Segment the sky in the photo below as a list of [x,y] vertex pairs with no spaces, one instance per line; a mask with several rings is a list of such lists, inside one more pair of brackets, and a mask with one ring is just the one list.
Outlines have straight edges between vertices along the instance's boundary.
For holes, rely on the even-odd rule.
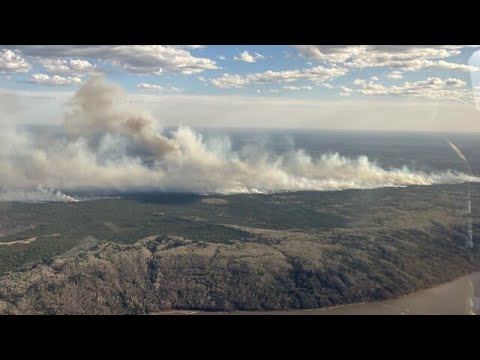
[[188,46],[162,45],[87,46],[67,45],[0,45],[0,114],[4,122],[43,124],[58,124],[62,121],[65,101],[94,74],[102,74],[108,80],[118,84],[128,93],[131,105],[149,112],[165,126],[187,125],[195,127],[248,127],[447,131],[480,131],[478,112],[480,102],[476,103],[476,89],[480,89],[480,46],[361,45],[357,46],[307,45],[241,45],[192,45]]

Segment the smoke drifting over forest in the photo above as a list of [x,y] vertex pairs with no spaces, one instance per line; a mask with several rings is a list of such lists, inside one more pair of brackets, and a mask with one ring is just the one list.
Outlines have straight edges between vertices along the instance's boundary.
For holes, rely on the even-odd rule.
[[228,138],[208,138],[188,127],[180,127],[168,134],[161,129],[159,121],[147,113],[135,111],[129,107],[122,89],[99,76],[94,76],[79,89],[68,103],[64,118],[64,131],[66,136],[53,136],[46,140],[5,125],[1,130],[0,141],[0,200],[19,200],[34,201],[38,192],[38,201],[57,199],[61,201],[71,201],[75,199],[63,194],[83,190],[133,191],[138,190],[178,191],[204,193],[247,193],[279,191],[364,189],[391,186],[426,185],[446,183],[479,182],[480,178],[472,175],[450,171],[428,172],[410,169],[406,167],[387,169],[381,167],[364,156],[348,158],[336,153],[330,153],[314,158],[301,149],[278,155],[259,147],[249,146],[235,152]]

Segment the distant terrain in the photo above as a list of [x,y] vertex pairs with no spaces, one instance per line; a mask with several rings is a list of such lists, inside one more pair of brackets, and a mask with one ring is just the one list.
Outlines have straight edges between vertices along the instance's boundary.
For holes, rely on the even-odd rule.
[[[436,285],[479,270],[479,226],[480,185],[461,184],[328,192],[299,192],[258,195],[201,196],[192,194],[133,194],[115,198],[72,203],[0,203],[0,314],[149,314],[171,309],[217,311],[256,311],[321,308],[343,304],[389,299]],[[469,218],[473,228],[473,247],[467,246]],[[469,189],[471,193],[472,213],[465,212]]]

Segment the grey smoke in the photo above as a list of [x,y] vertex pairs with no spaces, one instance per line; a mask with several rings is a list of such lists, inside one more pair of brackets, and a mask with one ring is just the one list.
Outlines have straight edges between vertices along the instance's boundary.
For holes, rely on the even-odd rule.
[[[11,127],[4,127],[0,133],[0,184],[6,189],[29,191],[40,184],[69,193],[84,189],[95,190],[137,190],[184,191],[200,193],[262,193],[275,191],[367,189],[390,186],[427,185],[446,183],[480,182],[480,178],[470,174],[448,171],[430,173],[412,170],[406,167],[389,169],[384,169],[364,156],[348,158],[336,153],[325,154],[314,158],[302,150],[294,150],[282,155],[273,155],[266,149],[251,147],[234,152],[228,139],[205,139],[202,135],[187,127],[180,127],[168,137],[163,134],[157,120],[146,113],[130,108],[122,89],[99,76],[95,76],[82,86],[67,105],[64,124],[68,137],[55,137],[44,143],[34,136]],[[130,151],[132,143],[149,151],[153,155],[147,156]]]
[[61,191],[47,188],[40,185],[35,189],[26,190],[22,189],[0,189],[0,201],[10,201],[33,202],[79,202],[76,198],[63,193]]
[[100,75],[94,76],[79,89],[68,103],[69,107],[65,115],[65,128],[72,137],[88,136],[97,131],[106,131],[112,134],[120,134],[126,136],[150,149],[157,157],[161,158],[171,154],[180,156],[178,144],[160,134],[156,126],[156,121],[147,113],[140,112],[136,113],[124,108],[126,102],[126,95],[120,87],[107,81]]

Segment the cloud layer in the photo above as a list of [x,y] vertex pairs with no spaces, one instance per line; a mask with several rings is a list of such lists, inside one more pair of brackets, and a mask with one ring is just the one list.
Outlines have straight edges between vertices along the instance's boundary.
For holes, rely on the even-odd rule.
[[348,72],[346,69],[334,67],[328,68],[321,66],[316,66],[316,67],[298,70],[274,71],[270,70],[260,73],[249,74],[245,76],[234,74],[225,74],[221,77],[209,80],[211,84],[217,87],[224,88],[240,88],[250,84],[277,83],[293,82],[295,81],[306,80],[318,83],[323,83],[340,76],[344,75]]
[[296,47],[305,57],[331,63],[340,63],[351,68],[382,67],[387,67],[399,71],[417,71],[423,69],[452,70],[463,71],[474,71],[479,69],[478,67],[465,64],[460,64],[443,60],[460,54],[462,49],[467,46],[426,46],[404,45],[371,45],[349,46],[335,45],[337,46],[325,45],[297,45]]
[[[109,62],[118,66],[128,72],[138,74],[159,74],[165,71],[169,71],[184,74],[191,74],[217,68],[215,61],[207,58],[197,57],[191,54],[190,50],[199,48],[196,46],[139,45],[115,45],[111,46],[103,45],[53,45],[49,46],[35,45],[10,46],[18,49],[24,54],[30,56],[43,57],[49,59],[74,58],[84,57],[97,59]],[[70,59],[67,66],[72,66]]]
[[[422,97],[439,100],[457,98],[471,103],[472,96],[459,87],[454,89],[448,84],[421,90],[422,83],[437,78],[444,82],[453,78],[466,82],[463,87],[468,87],[470,74],[480,73],[480,65],[465,61],[467,56],[480,48],[472,45],[297,45],[282,48],[278,46],[250,47],[187,45],[6,45],[0,48],[0,82],[8,84],[14,81],[28,87],[34,84],[52,86],[74,87],[84,82],[87,77],[97,72],[126,83],[134,91],[138,89],[157,93],[176,92],[198,93],[219,94],[225,89],[235,92],[275,96],[279,93],[292,98],[296,97],[317,95],[321,97],[338,96],[387,95],[393,97]],[[351,83],[356,78],[370,79],[367,83],[360,86]],[[203,76],[187,76],[199,73]],[[216,63],[220,58],[222,67]],[[406,82],[399,84],[405,78]]]
[[87,60],[75,59],[59,59],[41,58],[40,62],[45,70],[49,73],[60,75],[75,76],[81,76],[85,74],[91,73],[96,67]]
[[82,78],[78,77],[65,77],[57,75],[50,76],[46,74],[33,74],[31,81],[34,83],[51,86],[77,85],[83,82]]
[[181,89],[174,87],[165,87],[160,85],[147,83],[141,83],[137,85],[137,88],[144,90],[146,90],[156,92],[179,92],[182,90]]
[[430,77],[425,80],[410,82],[405,82],[400,85],[394,85],[388,86],[380,84],[373,80],[357,79],[353,81],[354,88],[342,87],[343,94],[348,96],[356,92],[365,95],[378,95],[401,96],[407,96],[437,99],[456,99],[460,100],[473,98],[471,92],[466,89],[466,82],[460,79],[453,78],[441,79],[437,77]]

